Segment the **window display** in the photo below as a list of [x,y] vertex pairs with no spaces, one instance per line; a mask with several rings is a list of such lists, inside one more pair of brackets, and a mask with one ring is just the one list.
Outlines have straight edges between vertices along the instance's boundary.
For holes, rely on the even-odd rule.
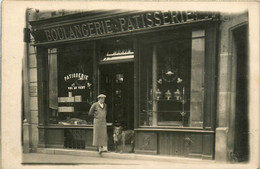
[[72,125],[88,124],[92,124],[92,120],[87,114],[91,105],[93,101],[93,90],[92,81],[93,67],[92,57],[89,53],[88,47],[83,47],[79,45],[75,46],[68,46],[57,48],[49,49],[48,59],[49,61],[49,107],[50,111],[48,119],[49,124]]
[[[198,32],[186,33],[191,36],[181,39],[168,41],[147,45],[143,51],[142,54],[141,62],[146,62],[146,65],[142,65],[141,80],[141,104],[140,117],[139,122],[140,126],[184,126],[189,127],[193,126],[200,127],[203,122],[202,116],[203,112],[203,97],[204,57],[204,31]],[[195,38],[193,35],[201,35]]]

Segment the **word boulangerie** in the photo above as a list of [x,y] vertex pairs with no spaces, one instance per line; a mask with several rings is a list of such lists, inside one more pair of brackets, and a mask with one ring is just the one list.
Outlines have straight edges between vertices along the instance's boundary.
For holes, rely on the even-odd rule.
[[215,13],[205,13],[201,14],[195,12],[173,11],[156,11],[154,12],[138,13],[113,17],[98,19],[92,21],[86,22],[80,22],[66,25],[62,26],[48,26],[48,28],[37,28],[32,30],[32,34],[34,34],[34,37],[40,37],[36,38],[36,42],[48,42],[57,41],[78,39],[82,38],[95,37],[111,34],[117,34],[125,32],[143,30],[165,26],[175,24],[179,24],[198,21],[202,20],[215,18]]

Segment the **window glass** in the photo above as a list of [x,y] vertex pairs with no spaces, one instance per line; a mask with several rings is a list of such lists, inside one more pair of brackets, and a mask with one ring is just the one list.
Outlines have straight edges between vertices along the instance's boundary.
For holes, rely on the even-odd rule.
[[205,42],[204,38],[205,34],[203,30],[197,30],[192,32],[192,54],[191,69],[192,67],[191,76],[191,107],[190,112],[191,110],[190,122],[190,126],[195,127],[202,127],[203,125],[203,116],[204,90],[204,70],[205,50]]
[[86,47],[81,46],[77,45],[78,46],[66,46],[55,49],[49,49],[49,53],[48,57],[49,63],[49,109],[50,109],[48,117],[49,121],[48,120],[49,124],[72,125],[84,125],[92,123],[91,119],[87,114],[91,105],[93,101],[93,85],[92,87],[93,79],[93,65],[91,53],[91,50]]
[[100,65],[101,64],[120,63],[126,62],[133,61],[134,57],[134,53],[132,45],[132,40],[128,38],[114,38],[106,40],[99,42],[99,50],[98,48],[99,55],[98,57]]
[[191,37],[147,45],[144,48],[141,52],[141,74],[140,91],[141,89],[140,98],[140,115],[139,122],[140,126],[182,126],[201,127],[203,123],[203,101],[204,95],[203,91],[204,75],[204,34],[200,32]]

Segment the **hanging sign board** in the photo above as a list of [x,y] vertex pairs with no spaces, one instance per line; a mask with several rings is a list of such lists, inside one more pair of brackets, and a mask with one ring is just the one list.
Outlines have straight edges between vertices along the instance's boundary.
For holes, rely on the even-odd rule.
[[31,32],[35,39],[35,43],[56,42],[74,40],[92,38],[110,35],[122,34],[123,33],[143,31],[163,27],[174,25],[189,23],[197,22],[205,20],[211,20],[216,18],[216,13],[201,13],[197,12],[177,11],[153,11],[151,12],[134,13],[127,15],[119,15],[116,17],[106,17],[102,19],[81,21],[71,24],[70,23],[64,24],[59,24],[55,26],[51,26],[45,27],[44,25],[40,26],[33,25]]

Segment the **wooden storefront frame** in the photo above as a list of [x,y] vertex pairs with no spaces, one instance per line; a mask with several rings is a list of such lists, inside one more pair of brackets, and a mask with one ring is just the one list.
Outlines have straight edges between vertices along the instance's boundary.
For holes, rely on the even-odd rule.
[[[99,72],[97,60],[97,47],[96,40],[126,36],[134,36],[134,49],[135,53],[134,60],[134,115],[134,125],[135,131],[152,131],[158,134],[158,132],[187,132],[210,133],[214,136],[216,113],[212,113],[214,111],[216,102],[216,88],[217,76],[216,72],[217,63],[216,59],[217,29],[217,23],[213,22],[209,20],[199,22],[179,25],[171,25],[166,27],[148,30],[144,32],[140,31],[135,33],[128,32],[115,35],[110,35],[103,37],[98,37],[87,39],[80,39],[73,41],[67,41],[56,43],[48,43],[36,44],[37,50],[37,55],[38,85],[38,96],[39,118],[39,147],[46,147],[46,132],[45,134],[46,126],[48,129],[47,121],[48,109],[47,111],[48,99],[48,92],[44,92],[48,89],[48,80],[46,66],[47,51],[48,47],[53,47],[53,46],[76,42],[84,42],[91,41],[95,44],[93,44],[94,76],[94,83],[98,87],[95,87],[94,98],[99,92]],[[166,31],[169,30],[178,30],[181,28],[195,28],[199,27],[205,27],[206,33],[206,50],[207,62],[206,67],[207,79],[207,84],[205,81],[206,87],[206,93],[207,100],[209,99],[210,104],[205,104],[205,111],[211,111],[210,117],[205,117],[204,113],[204,120],[207,119],[208,120],[203,127],[203,130],[189,130],[181,129],[143,128],[139,127],[140,94],[141,87],[140,86],[140,67],[142,63],[140,61],[140,52],[141,42],[137,35],[144,34],[150,34],[159,32],[162,30]],[[212,23],[214,23],[212,27],[209,28],[205,26]],[[154,39],[148,42],[153,43],[158,40]],[[213,43],[209,37],[214,39]],[[59,125],[60,129],[65,128]],[[156,154],[153,150],[152,154]],[[213,74],[215,76],[208,76]],[[209,92],[212,94],[208,96]],[[214,138],[213,140],[213,146],[214,144]]]

